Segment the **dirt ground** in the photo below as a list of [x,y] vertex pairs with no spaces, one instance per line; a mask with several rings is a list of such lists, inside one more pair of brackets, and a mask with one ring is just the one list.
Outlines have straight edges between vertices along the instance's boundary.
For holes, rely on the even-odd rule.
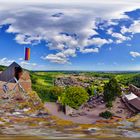
[[75,122],[75,123],[86,124],[91,124],[96,122],[96,121],[101,119],[101,117],[99,117],[99,113],[105,111],[106,109],[104,105],[100,105],[95,109],[89,111],[85,111],[85,112],[87,115],[75,117],[68,116],[66,115],[62,112],[58,112],[58,107],[56,103],[49,102],[48,101],[45,105],[49,112],[51,114],[65,120],[69,120]]
[[128,109],[126,105],[122,102],[121,98],[117,98],[115,102],[113,102],[113,106],[110,110],[111,112],[115,114],[115,115],[120,117],[124,119],[131,117],[131,115],[134,113],[130,112],[132,111]]
[[44,106],[48,109],[49,113],[60,118],[65,120],[69,120],[76,123],[85,124],[90,124],[94,123],[99,120],[104,119],[100,117],[99,118],[99,113],[103,112],[107,110],[111,111],[114,115],[119,117],[123,119],[129,118],[132,114],[132,113],[125,105],[122,101],[121,98],[117,98],[115,102],[113,103],[113,107],[111,109],[107,109],[105,106],[105,104],[98,105],[97,107],[89,110],[86,109],[85,111],[83,108],[83,112],[87,114],[83,116],[78,116],[74,117],[65,115],[63,112],[59,112],[58,109],[58,107],[56,103],[48,102]]

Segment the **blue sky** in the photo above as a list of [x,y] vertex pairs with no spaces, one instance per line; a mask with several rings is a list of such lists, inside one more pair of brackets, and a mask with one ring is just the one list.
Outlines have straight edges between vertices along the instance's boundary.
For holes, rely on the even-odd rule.
[[[80,0],[70,1],[58,0],[52,0],[51,2],[47,0],[35,1],[37,0],[21,0],[23,1],[11,0],[10,4],[8,0],[4,1],[0,0],[0,49],[1,47],[0,56],[0,65],[8,65],[15,61],[19,63],[23,67],[34,70],[91,70],[95,71],[99,70],[103,71],[108,70],[140,70],[140,0],[117,0],[119,1],[109,0],[104,1],[102,0],[86,0],[88,1]],[[31,47],[31,61],[24,61],[24,51],[25,47]]]

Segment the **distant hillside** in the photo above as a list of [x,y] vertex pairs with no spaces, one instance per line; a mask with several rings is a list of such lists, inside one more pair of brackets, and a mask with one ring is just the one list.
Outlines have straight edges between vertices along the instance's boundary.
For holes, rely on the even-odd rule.
[[0,64],[0,71],[4,71],[7,67],[5,66],[1,66]]

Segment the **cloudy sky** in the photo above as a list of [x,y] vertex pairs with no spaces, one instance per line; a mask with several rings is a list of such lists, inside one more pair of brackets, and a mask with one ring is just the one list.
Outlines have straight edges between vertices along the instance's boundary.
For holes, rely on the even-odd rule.
[[[18,62],[21,65],[26,68],[34,70],[91,70],[95,71],[100,70],[102,71],[107,70],[140,70],[140,0],[118,0],[114,2],[114,0],[73,0],[69,1],[63,0],[20,0],[22,1],[16,0],[0,0],[0,65],[8,65],[14,61]],[[31,60],[24,62],[24,51],[25,47],[31,47]]]

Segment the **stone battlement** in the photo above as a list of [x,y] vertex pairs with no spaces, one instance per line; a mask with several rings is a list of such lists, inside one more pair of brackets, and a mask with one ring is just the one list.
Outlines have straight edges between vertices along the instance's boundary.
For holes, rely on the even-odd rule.
[[139,97],[140,97],[140,88],[138,88],[135,86],[131,84],[129,87],[130,92],[132,92]]

